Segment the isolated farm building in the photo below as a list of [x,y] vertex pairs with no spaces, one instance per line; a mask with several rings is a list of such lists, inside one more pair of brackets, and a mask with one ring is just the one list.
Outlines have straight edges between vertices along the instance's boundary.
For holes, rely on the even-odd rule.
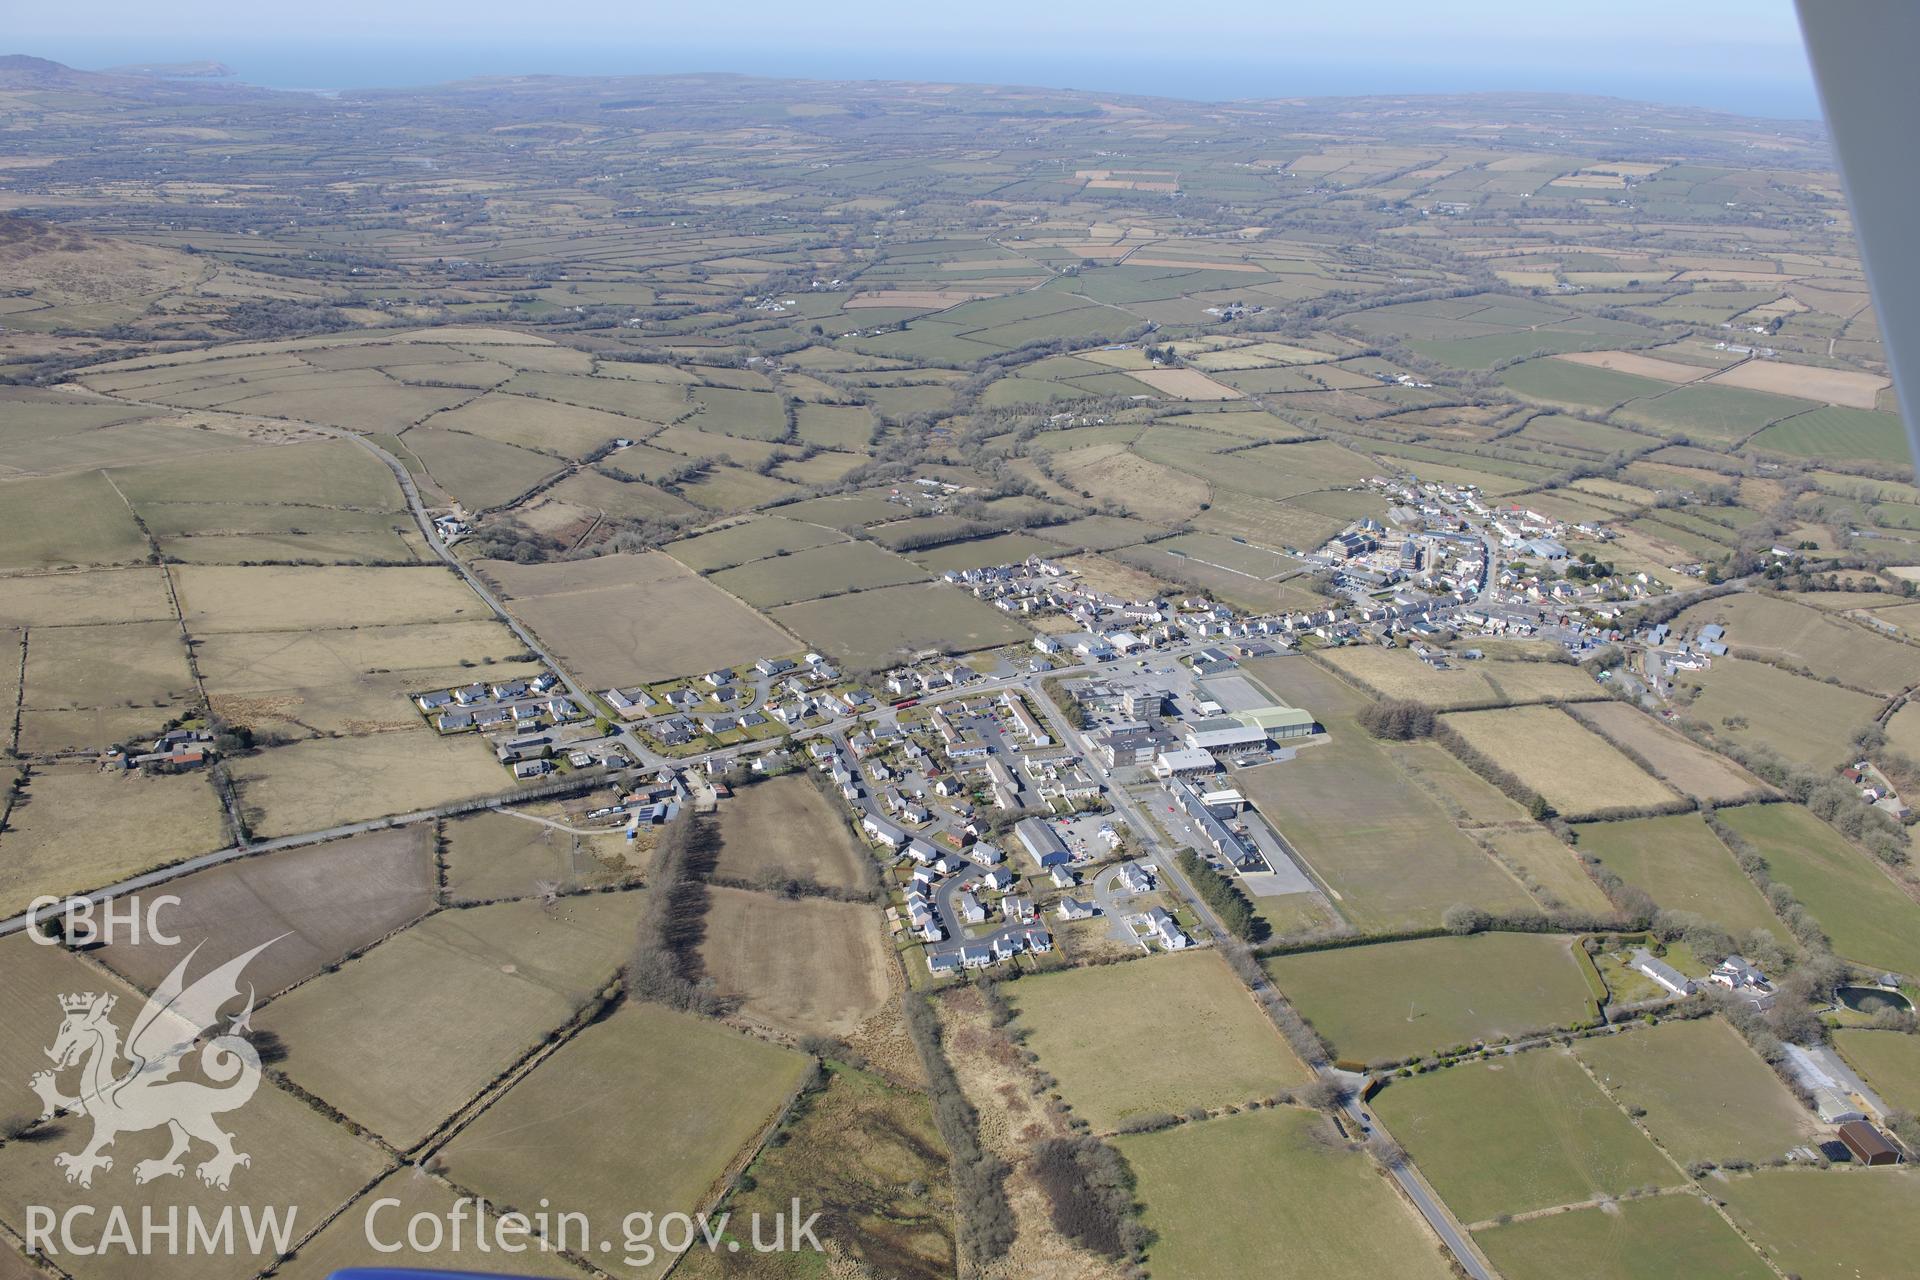
[[1071,856],[1064,843],[1053,829],[1040,819],[1030,818],[1020,821],[1015,828],[1016,836],[1023,847],[1041,870],[1071,862]]
[[1838,1133],[1839,1139],[1860,1163],[1871,1166],[1899,1163],[1902,1158],[1900,1153],[1877,1128],[1862,1119],[1841,1124]]
[[1699,989],[1695,982],[1642,948],[1633,952],[1632,967],[1671,994],[1684,996],[1692,994]]

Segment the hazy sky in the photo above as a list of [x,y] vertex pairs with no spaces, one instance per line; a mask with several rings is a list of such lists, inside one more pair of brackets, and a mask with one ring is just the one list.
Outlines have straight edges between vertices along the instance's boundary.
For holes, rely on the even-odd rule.
[[902,3],[898,0],[726,0],[704,5],[627,0],[173,0],[73,0],[17,5],[0,37],[10,48],[87,66],[138,59],[210,57],[230,62],[249,80],[291,88],[417,83],[481,73],[735,70],[801,75],[989,80],[1211,97],[1328,93],[1563,88],[1790,115],[1813,115],[1812,96],[1790,0],[1358,0],[1212,0],[1206,4],[1115,0],[969,0],[961,4]]

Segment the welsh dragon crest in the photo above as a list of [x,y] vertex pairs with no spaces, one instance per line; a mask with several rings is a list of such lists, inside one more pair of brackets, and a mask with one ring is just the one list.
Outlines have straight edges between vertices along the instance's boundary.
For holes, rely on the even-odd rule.
[[[259,1054],[245,1037],[255,1000],[251,985],[245,991],[245,1007],[219,1032],[220,1009],[240,996],[239,977],[249,962],[278,937],[231,960],[189,984],[184,979],[198,946],[171,971],[135,1019],[123,1047],[119,1028],[110,1020],[117,997],[89,992],[60,996],[63,1021],[53,1046],[45,1051],[55,1069],[37,1073],[28,1082],[43,1102],[42,1120],[62,1111],[94,1119],[92,1137],[82,1150],[54,1157],[69,1182],[90,1188],[95,1170],[112,1170],[114,1157],[105,1153],[120,1135],[166,1127],[172,1144],[162,1158],[140,1160],[133,1166],[136,1184],[185,1173],[181,1160],[196,1139],[213,1147],[213,1155],[195,1168],[203,1183],[225,1191],[235,1168],[251,1162],[214,1119],[245,1104],[258,1089],[261,1073]],[[199,1071],[212,1084],[171,1078],[197,1046]],[[78,1091],[70,1096],[59,1091],[58,1076],[78,1067]]]

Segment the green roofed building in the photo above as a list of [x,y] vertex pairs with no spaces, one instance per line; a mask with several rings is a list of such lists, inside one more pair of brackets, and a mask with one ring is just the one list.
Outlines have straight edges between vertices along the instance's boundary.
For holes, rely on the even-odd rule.
[[1248,727],[1264,730],[1272,739],[1281,740],[1309,737],[1319,729],[1314,714],[1310,711],[1278,705],[1268,705],[1229,713],[1231,718]]

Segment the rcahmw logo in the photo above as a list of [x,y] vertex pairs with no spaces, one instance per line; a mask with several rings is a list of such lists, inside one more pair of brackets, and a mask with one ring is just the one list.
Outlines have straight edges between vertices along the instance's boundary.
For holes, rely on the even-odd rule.
[[[198,945],[169,973],[124,1034],[112,1018],[118,999],[109,993],[71,993],[58,998],[63,1017],[48,1056],[54,1068],[36,1073],[28,1083],[42,1101],[42,1121],[63,1113],[92,1120],[92,1132],[82,1148],[52,1157],[68,1182],[90,1189],[97,1175],[113,1171],[118,1138],[162,1128],[168,1133],[167,1150],[132,1164],[130,1181],[137,1185],[186,1174],[185,1157],[210,1149],[193,1169],[204,1186],[228,1191],[237,1170],[252,1163],[216,1118],[244,1106],[256,1094],[261,1078],[260,1058],[247,1036],[256,993],[247,985],[242,1008],[222,1025],[221,1008],[242,997],[240,974],[275,938],[236,957],[190,983],[185,979]],[[131,1214],[121,1206],[74,1205],[59,1213],[50,1207],[28,1205],[26,1243],[33,1253],[231,1253],[241,1244],[255,1252],[283,1252],[292,1235],[295,1209],[240,1209],[236,1234],[234,1205],[209,1214],[194,1206],[142,1206]],[[195,1066],[201,1079],[172,1078],[186,1065]],[[63,1092],[62,1079],[74,1074],[73,1093]]]

